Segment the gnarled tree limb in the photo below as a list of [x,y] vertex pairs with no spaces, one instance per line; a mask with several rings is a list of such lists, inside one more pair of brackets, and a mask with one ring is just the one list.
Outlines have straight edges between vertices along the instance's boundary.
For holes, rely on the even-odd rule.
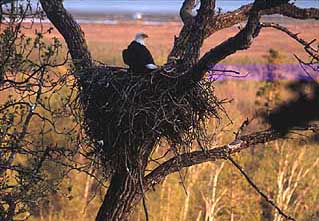
[[193,14],[193,9],[194,9],[196,4],[196,0],[185,0],[180,10],[180,16],[184,24],[190,25],[192,24],[194,19]]
[[[204,35],[204,39],[209,37],[216,32],[223,29],[231,27],[239,23],[247,20],[248,16],[253,4],[249,4],[243,6],[236,10],[229,12],[216,14],[215,12],[211,11],[212,13],[207,16],[209,20],[205,29]],[[319,19],[319,9],[315,8],[300,8],[291,3],[285,3],[278,6],[266,8],[259,13],[262,15],[269,15],[278,14],[289,17],[299,19]],[[190,40],[191,32],[191,28],[188,23],[184,23],[184,25],[179,35],[175,40],[174,46],[168,57],[169,62],[173,58],[181,58],[185,53],[186,45],[191,44],[191,38]]]
[[[246,149],[251,148],[259,144],[265,144],[276,140],[286,138],[281,132],[274,130],[270,128],[266,130],[252,133],[247,135],[236,137],[234,141],[229,144],[211,149],[207,151],[194,151],[190,153],[185,153],[181,155],[173,157],[160,165],[156,168],[144,178],[144,190],[147,191],[154,189],[155,186],[160,183],[163,182],[166,177],[171,174],[180,171],[181,169],[208,162],[213,162],[219,160],[230,160],[234,163],[231,159],[231,156],[242,151]],[[293,218],[287,215],[272,201],[262,192],[252,182],[245,173],[245,178],[249,180],[250,183],[257,191],[260,194],[282,215],[286,218],[293,220]],[[315,133],[319,132],[319,125],[315,124],[308,126],[291,128],[293,129],[290,131],[311,131]],[[135,202],[139,201],[140,196],[136,197]]]
[[248,21],[246,25],[238,34],[233,37],[228,39],[205,54],[192,69],[180,77],[185,81],[191,84],[195,83],[201,80],[203,76],[208,70],[209,65],[215,65],[228,56],[234,53],[239,50],[243,50],[249,48],[254,38],[258,36],[261,27],[260,24],[261,11],[267,9],[278,6],[278,5],[287,3],[289,0],[273,1],[268,1],[256,0],[253,5],[249,13]]
[[189,40],[189,44],[186,44],[185,52],[181,58],[183,65],[184,68],[188,68],[192,66],[198,61],[200,54],[200,50],[202,46],[203,45],[206,27],[208,25],[209,21],[209,14],[214,13],[215,7],[215,0],[200,0],[201,4],[197,14],[191,27]]
[[[194,65],[192,69],[180,77],[191,84],[195,83],[201,80],[204,75],[208,70],[210,65],[212,67],[230,55],[240,50],[244,50],[249,48],[254,38],[256,38],[258,35],[262,26],[260,23],[260,19],[261,15],[267,11],[273,13],[272,9],[277,8],[277,12],[283,5],[288,5],[289,0],[273,1],[260,1],[256,0],[250,10],[247,24],[238,34],[231,38],[225,41],[208,52]],[[307,9],[307,13],[303,12],[312,18],[317,16],[317,11],[313,9]],[[301,13],[299,12],[295,14],[296,16]]]
[[[212,14],[210,17],[210,21],[205,34],[205,38],[207,38],[217,31],[227,28],[231,27],[239,23],[247,20],[249,11],[251,10],[252,4],[248,4],[243,6],[236,10],[230,12],[219,14],[215,16]],[[279,6],[267,9],[261,11],[261,15],[272,15],[277,14],[292,18],[301,19],[303,20],[308,19],[319,19],[319,9],[315,8],[299,8],[293,4],[289,3],[285,4]]]
[[46,14],[49,19],[62,35],[66,42],[74,64],[77,69],[83,69],[92,68],[93,64],[90,51],[88,49],[84,34],[80,26],[74,19],[71,14],[67,12],[63,5],[62,0],[40,0],[42,7]]
[[[208,65],[214,65],[235,52],[249,48],[254,38],[258,36],[261,26],[260,19],[263,14],[272,14],[280,12],[291,17],[317,18],[317,10],[309,9],[293,11],[283,7],[288,4],[289,0],[255,0],[253,5],[244,6],[233,12],[215,15],[215,0],[201,0],[201,6],[196,17],[192,17],[191,12],[195,4],[195,0],[185,0],[181,12],[181,17],[185,24],[170,56],[181,60],[182,64],[186,64],[184,70],[177,69],[176,75],[182,74],[178,80],[181,93],[187,92],[187,85],[193,85],[202,79],[208,69]],[[137,202],[143,197],[143,193],[162,181],[166,176],[183,168],[210,161],[225,159],[230,155],[257,144],[263,143],[282,138],[283,134],[272,130],[267,130],[237,138],[236,142],[206,151],[198,151],[182,154],[169,160],[162,164],[149,174],[144,176],[149,157],[158,139],[152,140],[150,144],[136,148],[137,152],[130,162],[124,157],[119,152],[120,162],[113,173],[108,191],[96,220],[126,220]],[[89,71],[94,65],[83,34],[80,27],[72,17],[64,8],[61,0],[40,0],[42,6],[50,20],[63,36],[67,44],[74,63],[78,70],[85,69],[84,73]],[[231,26],[241,21],[248,20],[247,24],[238,34],[209,51],[198,61],[200,49],[205,39],[218,30]],[[155,81],[163,76],[154,72]],[[93,88],[98,93],[106,88],[99,89]],[[97,108],[93,107],[92,112],[96,112]],[[132,142],[132,149],[134,149],[135,142]],[[143,182],[138,180],[143,176]],[[93,93],[90,88],[88,92]],[[143,96],[144,91],[140,90]]]
[[[163,163],[146,176],[144,181],[145,185],[145,191],[150,190],[156,185],[160,183],[170,174],[177,172],[182,168],[189,167],[207,162],[210,162],[220,160],[227,160],[229,156],[240,152],[245,149],[251,148],[259,144],[262,144],[284,138],[281,133],[272,129],[268,129],[263,131],[252,133],[248,135],[241,136],[231,143],[223,146],[214,148],[207,151],[194,151],[190,153],[186,153],[179,156],[174,157]],[[293,128],[293,130],[302,131],[319,131],[319,125],[311,125],[301,128]]]

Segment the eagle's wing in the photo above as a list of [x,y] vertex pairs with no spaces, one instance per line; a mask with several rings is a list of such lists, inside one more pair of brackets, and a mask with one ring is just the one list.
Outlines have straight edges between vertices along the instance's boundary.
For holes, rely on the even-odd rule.
[[122,51],[122,57],[125,64],[129,66],[132,65],[132,60],[130,56],[129,50],[127,49],[126,49]]
[[151,53],[150,52],[144,45],[140,45],[144,48],[142,49],[143,57],[142,55],[143,59],[143,62],[145,65],[150,64],[155,64],[154,60]]

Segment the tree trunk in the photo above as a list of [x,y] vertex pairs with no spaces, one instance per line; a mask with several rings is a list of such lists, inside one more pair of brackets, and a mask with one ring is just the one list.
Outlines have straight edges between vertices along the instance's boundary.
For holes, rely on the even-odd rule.
[[[212,153],[210,155],[205,152],[197,151],[190,153],[186,153],[168,160],[157,168],[145,178],[144,173],[148,159],[155,146],[156,139],[148,145],[138,148],[129,148],[129,153],[125,156],[133,159],[127,162],[124,158],[122,165],[120,162],[113,175],[105,198],[96,218],[97,221],[112,220],[112,221],[123,220],[128,220],[130,214],[142,197],[143,180],[145,180],[145,188],[147,189],[164,179],[165,176],[177,171],[182,167],[187,167],[204,162],[213,161],[219,158],[225,159],[228,154],[238,152],[242,149],[254,144],[262,143],[282,137],[283,136],[270,130],[254,134],[241,137],[242,144],[237,148],[233,149],[228,145],[219,148],[220,155],[216,149],[208,150]],[[181,13],[181,16],[186,26],[180,36],[175,42],[175,46],[169,57],[178,57],[181,61],[182,75],[175,75],[179,77],[179,84],[184,84],[181,88],[185,91],[203,78],[208,69],[209,65],[215,65],[228,56],[240,50],[248,49],[252,42],[253,38],[257,37],[261,27],[259,22],[262,10],[270,9],[288,2],[288,0],[269,1],[256,1],[252,7],[249,14],[241,17],[248,17],[248,21],[245,27],[235,36],[225,41],[209,51],[199,60],[200,50],[206,37],[213,32],[207,29],[218,30],[212,28],[210,24],[218,25],[217,21],[213,22],[216,18],[214,15],[215,4],[215,0],[202,0],[200,9],[195,19],[190,14],[194,0],[186,0]],[[84,35],[80,27],[69,13],[64,9],[62,0],[40,0],[41,4],[49,19],[63,36],[67,44],[75,66],[79,72],[94,67],[93,61],[85,40]],[[136,154],[133,150],[139,150]],[[119,151],[118,155],[124,154]],[[224,25],[224,21],[219,23]],[[234,17],[238,17],[237,13]],[[191,20],[190,24],[187,20]]]
[[108,190],[102,205],[99,210],[98,214],[96,218],[97,221],[104,221],[108,220],[117,221],[124,221],[129,219],[129,216],[136,204],[134,200],[141,192],[139,191],[140,189],[139,177],[141,176],[138,169],[135,169],[129,172],[123,166],[122,169],[114,174],[111,180],[110,186]]
[[[123,159],[120,159],[121,165],[119,165],[117,170],[113,174],[110,184],[105,197],[96,217],[96,221],[110,221],[108,220],[117,221],[124,221],[129,220],[129,217],[132,211],[135,207],[141,200],[143,196],[144,189],[144,185],[145,179],[144,175],[145,171],[148,161],[150,155],[157,141],[158,140],[154,139],[145,144],[140,147],[131,147],[131,150],[142,150],[138,153],[132,152],[128,153],[131,158],[127,156],[123,156]],[[139,158],[134,158],[135,155]]]

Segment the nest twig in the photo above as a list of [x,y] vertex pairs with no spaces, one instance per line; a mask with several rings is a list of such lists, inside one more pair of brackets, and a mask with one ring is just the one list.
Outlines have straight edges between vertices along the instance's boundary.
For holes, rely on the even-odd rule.
[[221,102],[216,98],[210,81],[202,81],[190,89],[185,90],[184,86],[184,82],[180,82],[179,78],[174,78],[161,75],[161,71],[157,72],[155,77],[153,74],[135,74],[129,73],[124,69],[100,66],[91,70],[80,78],[79,84],[80,88],[79,102],[84,111],[84,123],[86,131],[91,138],[96,141],[103,140],[103,145],[95,145],[94,153],[98,154],[109,175],[126,161],[132,162],[137,159],[143,148],[152,141],[164,138],[181,153],[190,150],[193,140],[201,140],[205,138],[205,120],[211,116],[218,117]]

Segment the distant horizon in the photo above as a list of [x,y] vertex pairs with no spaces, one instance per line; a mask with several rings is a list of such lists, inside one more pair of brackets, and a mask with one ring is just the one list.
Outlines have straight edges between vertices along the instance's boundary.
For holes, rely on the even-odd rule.
[[[154,13],[157,14],[172,14],[179,15],[179,10],[184,0],[156,0],[152,1],[148,0],[88,0],[65,0],[64,3],[66,8],[68,8],[74,11],[90,12],[94,12],[123,13],[139,13],[150,14]],[[253,3],[253,0],[220,0],[216,2],[216,8],[220,8],[224,11],[234,10],[245,4]],[[314,0],[298,0],[294,3],[300,7],[318,7],[319,3]]]
[[[64,4],[67,9],[74,12],[89,13],[106,13],[110,14],[125,13],[129,13],[133,14],[138,13],[152,15],[158,14],[163,15],[174,15],[178,16],[180,8],[184,0],[64,0]],[[216,3],[216,8],[220,8],[224,11],[234,10],[238,8],[243,5],[248,4],[253,2],[253,0],[218,0]],[[304,8],[315,7],[319,7],[319,1],[315,0],[297,0],[293,2],[298,6]],[[33,3],[37,3],[37,0],[32,0]]]
[[[142,20],[146,22],[155,22],[180,21],[179,12],[180,9],[184,0],[108,0],[64,0],[65,7],[80,23],[92,23],[115,24],[119,21],[127,21]],[[253,0],[220,0],[216,2],[216,9],[220,8],[224,11],[231,11],[237,9],[242,6],[253,2]],[[294,3],[300,7],[306,8],[313,7],[319,7],[319,1],[315,0],[298,0]],[[34,7],[38,1],[36,0],[31,0]]]
[[[76,18],[84,23],[87,22],[112,24],[122,20],[135,20],[142,19],[148,22],[156,22],[179,21],[179,11],[184,0],[153,0],[155,1],[147,0],[103,0],[65,0],[65,6]],[[220,8],[224,11],[231,11],[236,9],[243,5],[248,4],[253,2],[253,0],[220,0],[216,2],[216,8]],[[310,7],[319,6],[319,3],[315,2],[317,0],[297,0],[296,4],[301,7]]]

